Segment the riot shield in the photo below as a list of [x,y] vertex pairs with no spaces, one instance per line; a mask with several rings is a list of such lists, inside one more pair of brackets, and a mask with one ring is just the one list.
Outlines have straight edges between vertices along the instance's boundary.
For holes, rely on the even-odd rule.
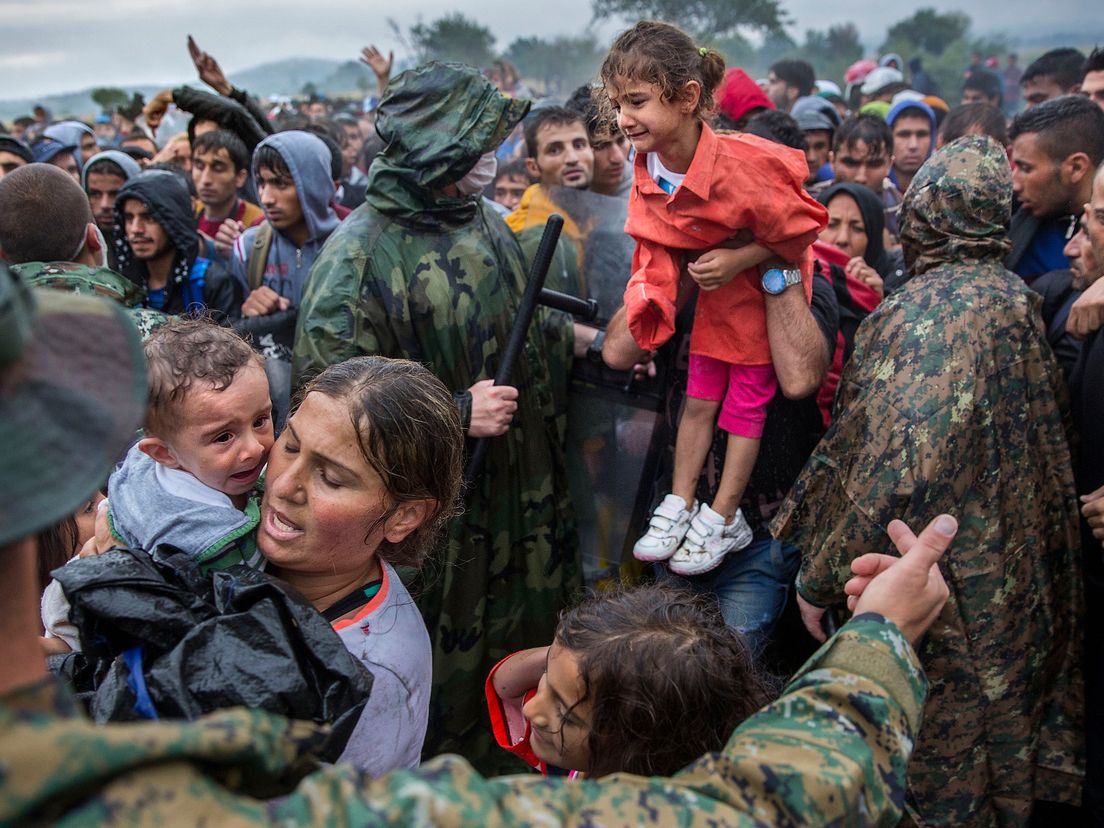
[[[629,372],[616,372],[586,359],[574,359],[567,399],[567,457],[569,480],[580,538],[581,559],[585,584],[600,589],[637,580],[645,569],[631,556],[632,547],[652,505],[654,474],[668,443],[660,391],[664,386],[662,366],[656,379],[631,381]],[[534,239],[551,213],[561,213],[565,218],[563,237],[547,286],[596,300],[600,311],[594,325],[601,328],[622,305],[624,289],[630,275],[634,241],[624,233],[627,200],[568,188],[539,188],[529,196],[526,222],[518,237],[529,258]]]

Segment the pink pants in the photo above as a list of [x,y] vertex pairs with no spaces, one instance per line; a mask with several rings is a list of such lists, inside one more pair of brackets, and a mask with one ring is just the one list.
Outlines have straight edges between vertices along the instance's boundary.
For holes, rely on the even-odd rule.
[[772,365],[740,365],[727,363],[713,357],[690,354],[689,363],[687,395],[698,399],[723,402],[717,425],[731,434],[756,439],[761,438],[766,417],[766,406],[774,396],[777,386],[775,373]]

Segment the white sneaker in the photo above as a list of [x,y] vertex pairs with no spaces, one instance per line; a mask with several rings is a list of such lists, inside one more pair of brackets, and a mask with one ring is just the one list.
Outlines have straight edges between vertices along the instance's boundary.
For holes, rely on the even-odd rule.
[[647,531],[636,543],[633,549],[634,558],[643,562],[651,562],[664,561],[671,557],[682,542],[690,526],[693,515],[682,498],[673,494],[668,494],[652,513]]
[[718,567],[727,553],[745,548],[750,543],[754,534],[739,508],[732,523],[725,525],[724,518],[706,505],[702,505],[692,520],[682,545],[669,561],[669,569],[676,574],[687,576],[702,574]]

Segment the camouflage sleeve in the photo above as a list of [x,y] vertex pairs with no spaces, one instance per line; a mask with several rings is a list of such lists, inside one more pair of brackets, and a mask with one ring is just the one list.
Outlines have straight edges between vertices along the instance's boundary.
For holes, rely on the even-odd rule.
[[296,327],[293,368],[293,388],[297,388],[327,367],[358,355],[381,353],[379,344],[370,328],[363,323],[359,294],[365,262],[341,245],[327,244],[312,267],[302,293]]
[[927,686],[911,646],[896,627],[878,616],[865,615],[850,622],[813,657],[777,702],[749,719],[736,731],[723,751],[700,759],[672,779],[648,779],[618,773],[598,781],[521,776],[484,779],[459,757],[439,757],[416,771],[399,771],[373,781],[348,767],[333,767],[307,777],[293,795],[273,804],[270,816],[283,825],[408,824],[477,824],[485,828],[534,824],[643,825],[895,825],[902,812],[906,768]]

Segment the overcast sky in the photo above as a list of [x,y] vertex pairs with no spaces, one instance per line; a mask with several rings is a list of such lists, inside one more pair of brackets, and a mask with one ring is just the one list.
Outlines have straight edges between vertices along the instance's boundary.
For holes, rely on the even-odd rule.
[[[385,3],[378,0],[73,0],[0,0],[0,99],[19,98],[83,89],[88,86],[178,82],[195,76],[185,45],[186,34],[192,33],[203,48],[215,55],[228,73],[292,55],[355,59],[361,46],[371,43],[400,50],[386,21],[391,16],[405,29],[421,18],[427,22],[457,8],[492,29],[501,50],[519,35],[577,34],[590,26],[591,0],[523,0],[509,4],[500,0],[465,0],[464,4],[433,0],[405,0]],[[1104,28],[1098,0],[931,0],[921,0],[915,7],[932,5],[942,10],[963,10],[972,16],[977,31],[1040,32]],[[824,28],[836,22],[855,21],[867,42],[876,45],[888,25],[907,15],[914,6],[870,0],[781,0],[794,20],[796,38],[807,28]],[[606,23],[594,31],[601,40],[609,40],[623,24]]]

